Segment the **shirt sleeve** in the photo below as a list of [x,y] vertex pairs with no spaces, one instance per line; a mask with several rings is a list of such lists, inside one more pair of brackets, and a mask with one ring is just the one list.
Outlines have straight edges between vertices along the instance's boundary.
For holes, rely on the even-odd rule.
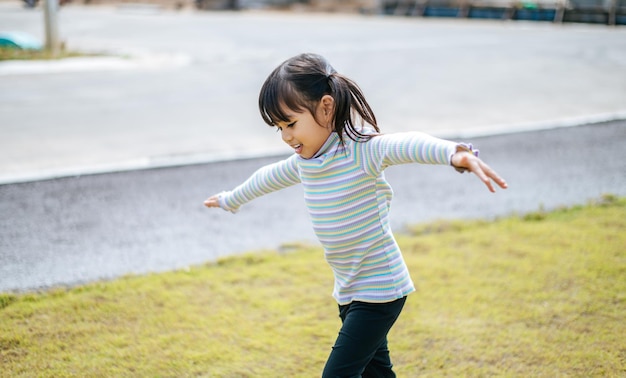
[[365,143],[357,143],[358,147],[362,149],[361,153],[363,165],[363,167],[369,174],[376,175],[389,166],[401,164],[413,163],[450,165],[452,156],[457,150],[458,143],[437,138],[421,132],[404,132],[402,133],[384,134],[375,136]]
[[297,155],[293,154],[290,158],[262,167],[252,174],[248,179],[231,191],[225,191],[218,194],[220,208],[234,213],[238,211],[239,207],[248,202],[263,195],[283,189],[301,182],[297,164]]

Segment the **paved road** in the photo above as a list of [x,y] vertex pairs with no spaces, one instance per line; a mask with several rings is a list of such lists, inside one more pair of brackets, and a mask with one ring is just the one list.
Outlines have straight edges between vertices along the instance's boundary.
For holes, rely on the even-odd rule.
[[[394,227],[442,217],[488,217],[584,202],[607,192],[624,195],[624,121],[516,134],[512,132],[626,118],[626,28],[602,26],[312,15],[274,13],[140,12],[114,8],[67,6],[60,13],[61,36],[70,48],[120,54],[126,58],[97,58],[49,64],[0,62],[0,184],[0,260],[0,291],[79,283],[127,274],[175,269],[247,250],[274,247],[286,242],[313,240],[298,187],[266,197],[250,205],[238,215],[206,210],[200,204],[207,195],[235,185],[271,157],[214,164],[207,162],[245,156],[263,156],[288,153],[288,149],[260,120],[255,106],[257,91],[268,72],[284,58],[305,50],[326,54],[338,69],[360,82],[386,132],[417,129],[441,136],[460,136],[480,146],[484,157],[508,179],[512,189],[492,195],[470,178],[441,167],[393,167],[388,173],[397,194],[394,206]],[[0,3],[0,28],[42,35],[42,13],[20,8],[18,3]],[[133,170],[170,165],[168,169]],[[114,172],[100,175],[84,175],[95,172]],[[72,176],[48,181],[42,178]]]
[[[0,186],[0,213],[9,215],[0,218],[0,291],[37,288],[61,284],[72,284],[128,274],[170,270],[208,261],[238,252],[276,247],[289,242],[314,242],[299,186],[266,196],[247,205],[236,215],[217,209],[204,209],[201,202],[209,195],[234,186],[260,166],[278,158],[270,158],[86,176]],[[607,193],[626,195],[626,160],[622,159],[626,142],[626,121],[580,127],[470,139],[482,149],[482,156],[508,180],[510,189],[491,194],[472,176],[459,174],[447,167],[414,165],[392,167],[386,172],[396,194],[392,208],[393,227],[400,232],[403,225],[443,218],[487,218],[583,203]]]

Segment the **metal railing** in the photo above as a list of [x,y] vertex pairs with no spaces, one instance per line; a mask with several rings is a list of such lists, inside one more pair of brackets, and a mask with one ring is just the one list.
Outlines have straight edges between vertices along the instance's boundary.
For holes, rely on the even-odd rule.
[[483,0],[419,0],[415,1],[393,0],[383,0],[381,6],[381,13],[402,16],[442,17],[457,17],[503,19],[537,21],[601,23],[611,25],[626,25],[626,0]]

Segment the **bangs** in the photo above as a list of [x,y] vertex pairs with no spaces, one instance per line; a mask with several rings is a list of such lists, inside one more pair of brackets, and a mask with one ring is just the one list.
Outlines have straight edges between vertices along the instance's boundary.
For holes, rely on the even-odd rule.
[[287,113],[288,110],[301,111],[308,108],[305,101],[292,86],[288,81],[280,78],[276,75],[270,75],[261,89],[259,97],[259,109],[264,122],[270,126],[275,126],[279,122],[289,122],[291,121]]

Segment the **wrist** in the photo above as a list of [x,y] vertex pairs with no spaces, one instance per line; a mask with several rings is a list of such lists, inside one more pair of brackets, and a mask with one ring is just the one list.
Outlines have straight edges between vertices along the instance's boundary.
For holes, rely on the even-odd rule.
[[472,144],[464,143],[458,143],[456,146],[456,152],[451,156],[450,163],[455,170],[460,173],[463,173],[469,170],[462,164],[465,160],[462,155],[465,154],[469,154],[472,156],[478,157],[479,153],[479,150],[473,148]]

